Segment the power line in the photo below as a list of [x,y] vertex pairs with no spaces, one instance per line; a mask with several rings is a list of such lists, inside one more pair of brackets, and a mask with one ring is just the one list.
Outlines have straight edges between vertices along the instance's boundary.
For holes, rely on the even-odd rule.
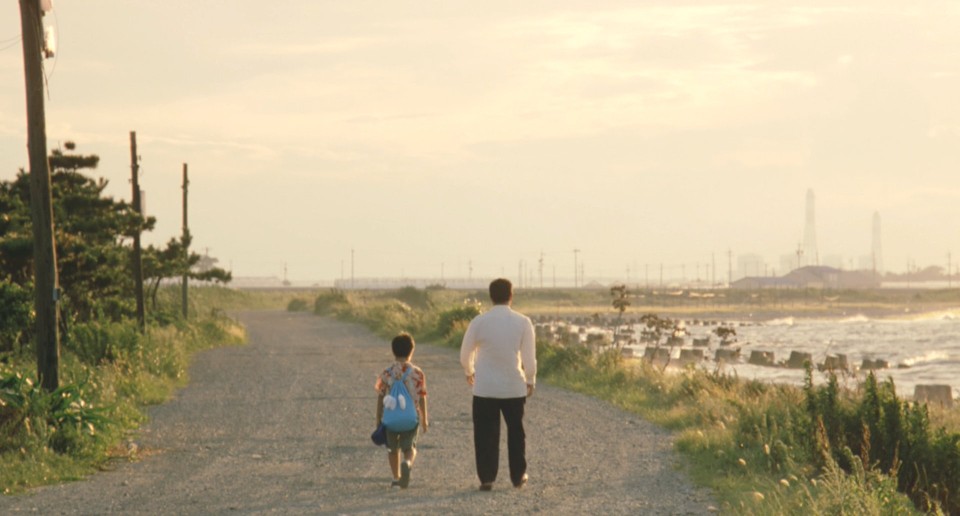
[[11,40],[4,40],[0,41],[0,51],[4,51],[13,48],[17,46],[21,43],[21,38],[22,37],[18,36]]

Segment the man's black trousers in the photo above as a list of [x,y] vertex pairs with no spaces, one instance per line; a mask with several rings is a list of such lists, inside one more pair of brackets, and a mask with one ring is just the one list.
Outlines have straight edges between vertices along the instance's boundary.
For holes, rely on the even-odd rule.
[[511,481],[515,485],[520,483],[527,467],[525,456],[525,435],[523,424],[525,397],[501,399],[497,398],[488,398],[473,396],[474,439],[477,471],[480,483],[493,483],[496,479],[499,465],[500,421],[501,413],[506,424],[509,465]]

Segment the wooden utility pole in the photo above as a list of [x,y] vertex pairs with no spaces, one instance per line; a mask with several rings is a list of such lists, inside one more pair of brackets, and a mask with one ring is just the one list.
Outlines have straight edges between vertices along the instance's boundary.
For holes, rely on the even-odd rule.
[[[138,227],[133,236],[133,253],[132,260],[135,288],[137,319],[141,334],[145,332],[145,309],[142,264],[141,233]],[[130,131],[130,137],[133,209],[142,216],[142,202],[139,183],[139,158],[137,152],[135,131]]]
[[188,319],[188,294],[189,252],[189,237],[188,214],[188,166],[185,162],[183,165],[183,184],[182,182],[183,196],[182,206],[183,212],[183,229],[182,227],[184,248],[183,252],[184,266],[182,281],[182,311],[184,319]]
[[42,68],[41,43],[43,34],[39,1],[33,0],[20,0],[21,27],[26,93],[28,148],[30,173],[31,215],[33,226],[34,244],[33,248],[35,287],[35,306],[37,330],[36,346],[39,382],[43,389],[54,392],[59,386],[59,348],[58,305],[59,291],[52,205],[51,180],[47,155],[45,126],[44,87]]

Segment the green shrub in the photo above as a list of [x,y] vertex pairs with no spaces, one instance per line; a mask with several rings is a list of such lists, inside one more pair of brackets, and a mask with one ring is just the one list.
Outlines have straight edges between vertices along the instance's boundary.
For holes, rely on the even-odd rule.
[[131,321],[121,322],[98,321],[78,323],[71,326],[69,332],[65,335],[62,343],[64,349],[73,353],[83,362],[90,365],[96,365],[102,362],[113,362],[123,357],[127,357],[139,348],[142,337],[135,322]]
[[314,307],[314,312],[319,315],[333,315],[342,310],[350,309],[350,303],[346,295],[342,290],[336,289],[329,290],[331,291],[321,293],[315,300]]
[[[919,509],[929,511],[940,508],[951,514],[960,513],[960,433],[949,433],[943,428],[931,432],[928,413],[924,405],[902,401],[897,396],[892,379],[879,384],[871,372],[864,382],[862,395],[858,398],[842,396],[837,385],[836,376],[832,376],[825,387],[813,388],[809,370],[806,389],[808,411],[817,425],[811,425],[807,437],[813,447],[810,453],[822,463],[834,461],[845,471],[854,473],[858,463],[865,464],[866,468],[894,476],[900,491],[909,495]],[[856,457],[858,462],[851,461],[850,456]]]
[[299,298],[294,298],[288,303],[287,307],[287,311],[294,312],[300,312],[307,311],[309,307],[307,300]]
[[15,351],[17,347],[21,346],[29,340],[33,334],[33,301],[31,291],[14,283],[5,280],[0,282],[0,352],[6,352]]
[[481,314],[480,307],[473,303],[465,303],[464,305],[445,310],[440,313],[437,319],[436,326],[436,335],[443,337],[448,337],[457,332],[462,332],[473,318]]
[[100,431],[106,428],[111,422],[104,416],[104,410],[87,402],[84,395],[84,385],[67,384],[48,394],[30,377],[19,372],[0,374],[0,431],[6,438],[0,442],[0,452],[9,451],[23,446],[31,441],[39,441],[41,446],[47,446],[61,453],[82,449],[85,438],[92,438]]
[[400,289],[393,293],[393,297],[411,307],[416,309],[423,310],[430,308],[432,304],[429,290],[421,290],[411,286],[407,286]]

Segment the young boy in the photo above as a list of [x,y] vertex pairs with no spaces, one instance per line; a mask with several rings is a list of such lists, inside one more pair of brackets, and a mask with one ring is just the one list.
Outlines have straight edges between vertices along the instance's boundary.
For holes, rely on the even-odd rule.
[[[426,434],[429,424],[426,396],[425,376],[422,370],[411,362],[415,346],[412,336],[406,333],[401,333],[392,340],[391,346],[396,362],[380,373],[375,385],[378,395],[376,417],[378,426],[382,420],[384,408],[383,402],[392,385],[397,381],[409,370],[405,382],[406,387],[416,406],[419,418],[419,426]],[[387,431],[388,462],[393,476],[392,487],[408,488],[411,470],[417,454],[416,447],[418,427],[408,431],[399,433]],[[400,453],[402,449],[404,461],[400,463]]]

